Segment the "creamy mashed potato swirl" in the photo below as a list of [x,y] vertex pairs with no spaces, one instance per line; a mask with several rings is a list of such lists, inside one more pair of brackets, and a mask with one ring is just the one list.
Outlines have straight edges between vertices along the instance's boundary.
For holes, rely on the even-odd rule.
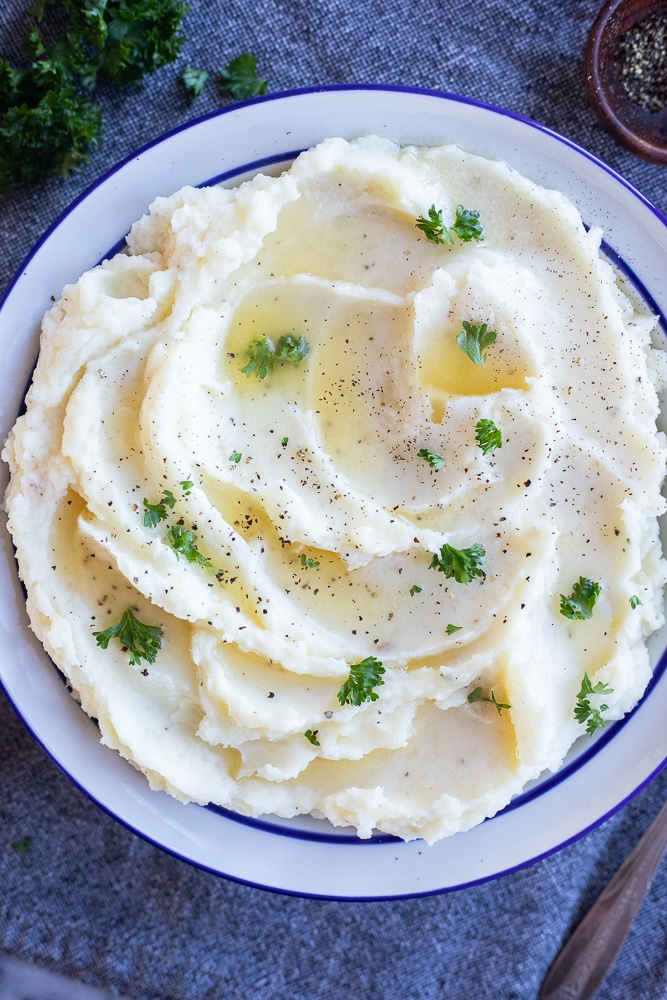
[[[189,187],[156,202],[131,231],[127,249],[68,286],[43,321],[41,351],[27,403],[4,448],[12,476],[5,501],[33,628],[110,745],[145,773],[153,789],[252,815],[311,813],[369,836],[374,829],[432,842],[490,817],[543,770],[556,769],[584,729],[573,713],[584,675],[606,686],[604,719],[618,719],[636,703],[651,676],[645,638],[661,624],[665,567],[657,531],[666,446],[655,425],[664,361],[650,341],[655,322],[621,290],[599,250],[600,237],[561,194],[540,188],[505,165],[448,146],[418,149],[367,136],[351,142],[333,138],[306,152],[278,179],[260,175],[235,189]],[[118,638],[102,650],[95,634],[117,624],[126,609],[163,632],[155,660],[134,663]],[[435,244],[415,224],[436,205],[450,227],[459,205],[478,213],[484,239]],[[303,345],[298,363],[277,364],[262,378],[248,370],[250,345],[289,336]],[[380,663],[384,672],[368,700],[344,705],[338,695],[355,664]],[[561,613],[561,600],[582,577],[601,589],[590,618],[574,621]],[[437,569],[444,547],[480,553],[479,573],[464,583]],[[464,322],[496,333],[477,364],[457,341]],[[503,445],[485,452],[477,439],[480,421],[494,422]],[[186,535],[193,561],[173,541]]]

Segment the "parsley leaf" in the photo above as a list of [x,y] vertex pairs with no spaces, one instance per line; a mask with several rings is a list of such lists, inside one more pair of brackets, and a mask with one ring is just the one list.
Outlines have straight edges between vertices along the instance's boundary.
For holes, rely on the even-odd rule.
[[497,701],[493,690],[491,690],[489,696],[485,696],[482,687],[478,686],[468,694],[467,699],[469,703],[472,703],[480,701],[490,703],[494,705],[499,715],[501,715],[503,708],[507,710],[511,709],[511,704],[501,703]]
[[560,613],[567,618],[573,620],[586,620],[592,617],[593,609],[601,590],[600,584],[584,577],[580,577],[578,582],[574,583],[570,597],[560,594]]
[[613,689],[603,682],[592,685],[588,673],[585,672],[574,710],[574,716],[580,724],[586,724],[586,732],[591,735],[604,726],[606,721],[602,718],[602,713],[608,710],[608,705],[604,704],[595,707],[591,704],[589,696],[593,694],[599,695],[613,693]]
[[309,729],[305,731],[304,735],[309,742],[314,746],[319,747],[321,742],[317,739],[318,730],[313,730]]
[[434,204],[429,208],[427,217],[421,216],[417,217],[415,226],[422,231],[428,240],[437,244],[453,244],[453,233],[463,242],[478,241],[483,239],[483,231],[479,223],[479,212],[465,209],[462,205],[457,206],[455,220],[448,229],[444,223],[442,210],[437,210]]
[[135,615],[131,607],[122,613],[121,620],[117,624],[99,632],[93,632],[98,645],[103,649],[107,649],[111,638],[117,638],[123,647],[129,651],[130,655],[129,665],[138,665],[142,658],[151,664],[155,662],[157,653],[161,647],[161,641],[163,632],[161,627],[146,624],[140,621]]
[[233,451],[229,456],[229,461],[236,464],[240,463],[243,454],[237,451]]
[[417,594],[422,592],[422,588],[416,584],[411,586],[410,591],[409,589],[410,596],[414,596]]
[[204,566],[211,566],[211,560],[200,553],[197,547],[196,541],[196,535],[194,531],[187,529],[182,524],[176,524],[167,528],[167,540],[179,559],[181,555],[189,562]]
[[475,438],[484,455],[491,453],[496,449],[502,447],[502,435],[499,429],[492,419],[482,418],[477,422],[475,430]]
[[462,626],[458,626],[453,624],[447,624],[445,631],[448,636],[462,629]]
[[416,218],[416,228],[420,229],[429,241],[439,244],[447,243],[451,244],[453,241],[448,229],[444,224],[442,210],[436,210],[435,206],[433,203],[428,211],[428,217],[420,216]]
[[243,100],[265,94],[267,90],[267,82],[259,78],[256,72],[257,57],[245,51],[230,62],[226,69],[221,71],[219,77],[222,90],[230,94],[237,100]]
[[297,367],[309,353],[309,345],[304,335],[298,338],[290,334],[280,336],[276,341],[268,337],[258,339],[251,343],[245,352],[248,362],[242,369],[243,373],[249,376],[255,374],[260,380],[264,380],[273,371],[276,364],[290,364]]
[[446,463],[445,458],[425,448],[423,448],[418,451],[418,456],[426,460],[431,468],[437,471],[444,467]]
[[301,567],[308,569],[309,568],[315,568],[320,565],[319,561],[313,558],[309,557],[308,558],[303,552],[300,556],[300,563]]
[[444,573],[447,578],[454,578],[457,582],[467,584],[477,577],[483,577],[484,573],[481,568],[486,552],[478,542],[468,548],[460,550],[446,543],[441,547],[440,554],[434,554],[429,567]]
[[143,522],[144,526],[151,528],[155,528],[161,520],[165,520],[168,516],[167,507],[172,509],[175,506],[176,500],[172,492],[164,489],[162,499],[156,503],[151,503],[144,497],[143,502],[144,511]]
[[488,330],[486,323],[475,325],[463,320],[463,330],[457,335],[456,342],[468,356],[474,364],[485,364],[486,360],[485,349],[496,341],[497,335],[495,331]]
[[462,205],[458,205],[455,220],[451,227],[451,231],[455,233],[463,242],[480,241],[483,239],[483,231],[482,227],[479,223],[479,212],[471,210],[464,209]]
[[188,96],[191,100],[195,100],[203,91],[209,75],[207,71],[195,68],[196,67],[188,66],[183,69],[181,76],[181,80]]
[[374,701],[378,700],[378,695],[372,688],[385,684],[381,676],[386,672],[381,662],[373,656],[369,656],[359,663],[350,666],[350,675],[340,689],[337,696],[341,705],[349,704],[358,706],[367,701]]
[[635,610],[638,606],[642,605],[642,601],[640,599],[637,595],[632,595],[629,599],[630,607]]

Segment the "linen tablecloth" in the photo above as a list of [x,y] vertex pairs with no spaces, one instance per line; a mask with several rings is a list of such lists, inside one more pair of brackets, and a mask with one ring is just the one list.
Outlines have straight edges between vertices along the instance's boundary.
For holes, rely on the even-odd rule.
[[[5,698],[0,694],[0,953],[30,962],[131,1000],[361,1000],[436,1000],[531,1000],[561,945],[657,812],[667,790],[667,772],[596,830],[553,856],[499,880],[428,898],[362,903],[289,897],[237,884],[196,869],[148,844],[101,811],[58,770],[24,728]],[[584,94],[583,49],[599,4],[594,0],[477,0],[446,0],[347,2],[343,0],[194,0],[182,26],[187,40],[177,63],[159,70],[140,90],[101,90],[107,133],[87,168],[67,180],[54,179],[0,200],[0,291],[5,288],[31,246],[71,200],[120,159],[165,130],[229,102],[218,90],[214,73],[243,51],[254,53],[271,92],[328,84],[387,83],[445,90],[508,108],[538,121],[585,147],[617,170],[663,211],[667,210],[667,174],[623,150],[599,126]],[[660,870],[616,965],[599,992],[599,1000],[667,998],[667,864]],[[0,53],[16,60],[29,0],[5,0],[0,17]],[[203,94],[191,104],[179,83],[180,70],[189,63],[212,71]],[[11,846],[29,836],[33,848],[24,854]]]

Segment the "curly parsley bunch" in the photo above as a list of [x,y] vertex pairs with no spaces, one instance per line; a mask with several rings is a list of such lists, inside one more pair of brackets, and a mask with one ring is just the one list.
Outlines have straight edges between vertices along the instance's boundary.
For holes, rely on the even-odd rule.
[[[32,184],[50,176],[65,176],[89,162],[91,150],[102,140],[102,110],[90,97],[102,72],[118,86],[138,85],[145,75],[176,59],[185,40],[177,33],[188,6],[180,0],[39,0],[32,10],[35,21],[22,43],[26,64],[23,68],[13,68],[6,59],[0,58],[0,191],[8,193],[25,184]],[[43,42],[41,31],[46,35],[59,28],[54,41],[48,49]]]

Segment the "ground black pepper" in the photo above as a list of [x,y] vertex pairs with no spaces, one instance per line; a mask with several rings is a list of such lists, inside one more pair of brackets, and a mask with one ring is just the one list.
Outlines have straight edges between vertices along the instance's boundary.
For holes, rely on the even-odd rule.
[[667,9],[661,9],[638,23],[621,36],[615,58],[615,67],[621,84],[627,95],[632,101],[650,112],[661,111],[667,104]]

